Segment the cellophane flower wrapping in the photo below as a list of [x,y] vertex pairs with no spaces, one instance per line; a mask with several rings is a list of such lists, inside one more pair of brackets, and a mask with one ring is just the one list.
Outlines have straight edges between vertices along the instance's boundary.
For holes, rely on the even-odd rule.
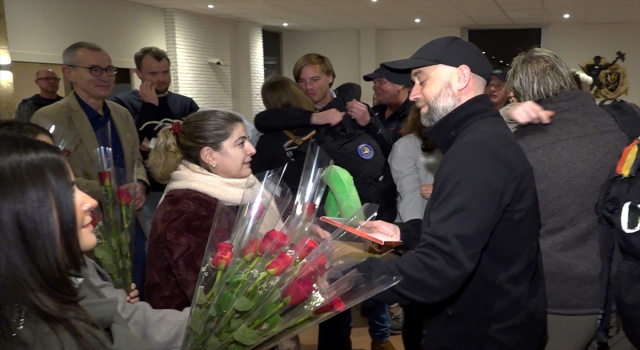
[[[293,335],[314,324],[330,317],[399,282],[399,278],[365,276],[355,270],[354,266],[370,256],[363,241],[342,228],[330,228],[316,218],[325,187],[321,179],[324,169],[333,163],[327,155],[312,142],[308,150],[298,192],[292,204],[287,196],[286,186],[281,182],[283,169],[267,173],[257,194],[245,191],[245,204],[240,206],[229,238],[225,240],[220,224],[230,219],[219,209],[215,217],[192,304],[190,319],[182,349],[236,349],[263,348]],[[356,226],[375,218],[377,205],[365,204],[348,222]]]
[[[42,126],[50,132],[54,145],[60,149],[64,155],[68,157],[75,151],[76,147],[80,140],[77,130],[70,128],[66,128],[59,125],[47,122]],[[71,118],[71,116],[67,116],[67,125],[73,125]]]
[[135,235],[135,211],[134,207],[136,195],[136,181],[134,161],[131,159],[129,166],[116,167],[110,141],[111,128],[109,124],[103,135],[98,135],[99,143],[108,146],[100,146],[94,150],[94,159],[102,192],[99,208],[92,213],[95,222],[94,231],[98,239],[98,243],[92,252],[99,265],[109,274],[116,288],[130,291],[132,279],[131,272],[132,268],[131,253],[131,237]]

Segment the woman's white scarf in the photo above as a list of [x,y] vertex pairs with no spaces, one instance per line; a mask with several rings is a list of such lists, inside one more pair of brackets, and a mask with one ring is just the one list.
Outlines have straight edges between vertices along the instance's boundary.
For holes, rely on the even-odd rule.
[[186,161],[182,161],[177,170],[172,173],[169,182],[161,199],[171,190],[184,189],[190,189],[210,196],[217,199],[226,205],[236,205],[245,204],[251,201],[257,194],[260,187],[260,183],[255,176],[251,175],[245,178],[237,179],[224,178],[212,173],[197,165]]
[[[195,164],[186,161],[182,161],[177,170],[172,173],[168,184],[159,203],[161,203],[167,193],[172,190],[185,189],[190,189],[210,196],[229,206],[235,206],[252,202],[257,196],[261,185],[257,178],[253,175],[240,179],[233,179],[220,177]],[[282,223],[279,212],[273,200],[261,225],[262,231],[274,228],[279,229],[282,225]]]

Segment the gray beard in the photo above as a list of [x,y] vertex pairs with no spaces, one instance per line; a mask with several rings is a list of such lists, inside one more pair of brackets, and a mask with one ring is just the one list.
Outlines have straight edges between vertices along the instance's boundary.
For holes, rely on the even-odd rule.
[[428,107],[427,112],[421,116],[421,121],[424,126],[429,127],[433,126],[441,119],[455,109],[459,104],[459,99],[452,90],[450,83],[447,83],[433,99],[425,101]]

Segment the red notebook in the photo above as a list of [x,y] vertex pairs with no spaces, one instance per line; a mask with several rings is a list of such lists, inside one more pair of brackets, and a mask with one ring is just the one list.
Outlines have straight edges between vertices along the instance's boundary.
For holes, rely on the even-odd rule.
[[[391,237],[383,233],[372,231],[371,229],[364,227],[359,227],[347,224],[344,228],[347,231],[358,236],[378,244],[382,245],[393,246],[397,246],[402,245],[403,242],[400,240],[395,240]],[[321,216],[320,219],[322,221],[330,224],[337,227],[341,227],[348,222],[346,219],[331,217]]]

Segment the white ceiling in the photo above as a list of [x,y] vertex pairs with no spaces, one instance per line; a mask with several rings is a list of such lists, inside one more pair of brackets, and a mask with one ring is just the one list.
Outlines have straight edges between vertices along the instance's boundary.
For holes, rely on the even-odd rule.
[[[586,24],[640,22],[640,0],[378,0],[374,3],[370,0],[127,0],[137,3],[162,8],[171,8],[233,20],[245,20],[265,26],[281,27],[284,22],[290,24],[286,29],[306,31],[373,28],[382,29],[412,29],[453,26],[467,28],[494,27],[515,27],[540,26],[557,23]],[[571,14],[569,19],[562,18],[565,13]],[[420,23],[415,23],[415,18],[421,18]],[[215,5],[213,9],[207,8],[209,4]]]

